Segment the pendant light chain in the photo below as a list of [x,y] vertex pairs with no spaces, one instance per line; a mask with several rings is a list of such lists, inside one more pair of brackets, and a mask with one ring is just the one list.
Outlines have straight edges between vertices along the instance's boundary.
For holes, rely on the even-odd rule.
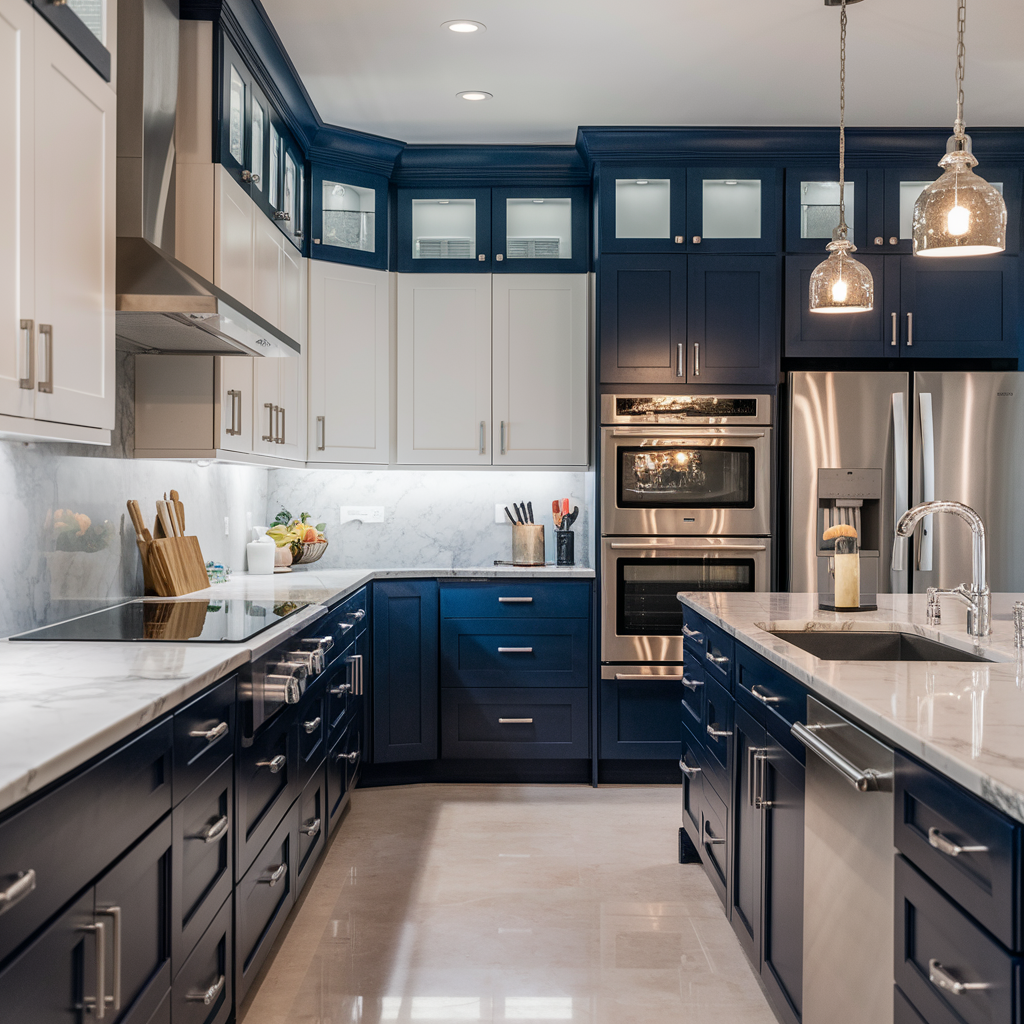
[[848,229],[845,220],[845,79],[847,20],[847,5],[846,0],[842,0],[841,15],[840,74],[840,182],[840,216],[838,228],[838,238],[846,238]]
[[957,114],[954,129],[955,138],[962,139],[965,135],[965,126],[963,113],[964,101],[964,92],[963,83],[965,75],[965,46],[966,0],[958,0],[957,49],[957,65],[956,69],[957,91]]

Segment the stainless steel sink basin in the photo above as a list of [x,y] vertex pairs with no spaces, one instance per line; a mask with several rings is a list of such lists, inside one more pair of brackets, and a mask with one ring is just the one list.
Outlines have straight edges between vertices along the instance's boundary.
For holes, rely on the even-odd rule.
[[887,631],[771,631],[773,635],[823,660],[860,661],[902,661],[990,662],[991,659],[978,656],[915,634]]

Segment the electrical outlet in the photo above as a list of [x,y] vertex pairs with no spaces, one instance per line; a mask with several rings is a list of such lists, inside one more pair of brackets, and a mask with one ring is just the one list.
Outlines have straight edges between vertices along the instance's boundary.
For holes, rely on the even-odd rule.
[[508,524],[508,518],[505,513],[505,506],[501,503],[495,503],[495,523],[500,524]]
[[348,522],[357,521],[364,523],[383,523],[385,519],[385,506],[340,506],[340,521],[343,525]]

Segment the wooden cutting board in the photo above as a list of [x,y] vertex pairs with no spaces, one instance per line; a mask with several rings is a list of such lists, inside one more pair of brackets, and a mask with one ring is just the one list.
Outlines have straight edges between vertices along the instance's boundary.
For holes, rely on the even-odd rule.
[[155,539],[148,545],[148,556],[154,576],[153,582],[161,596],[179,596],[208,588],[209,581],[197,536],[192,535],[183,537]]

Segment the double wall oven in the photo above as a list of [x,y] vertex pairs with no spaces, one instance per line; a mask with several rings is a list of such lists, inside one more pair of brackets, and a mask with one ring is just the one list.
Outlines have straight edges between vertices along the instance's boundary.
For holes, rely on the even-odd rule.
[[676,595],[679,591],[768,591],[771,571],[772,399],[770,395],[635,396],[604,394],[601,399],[602,661],[613,674],[615,664],[683,663],[682,615]]

